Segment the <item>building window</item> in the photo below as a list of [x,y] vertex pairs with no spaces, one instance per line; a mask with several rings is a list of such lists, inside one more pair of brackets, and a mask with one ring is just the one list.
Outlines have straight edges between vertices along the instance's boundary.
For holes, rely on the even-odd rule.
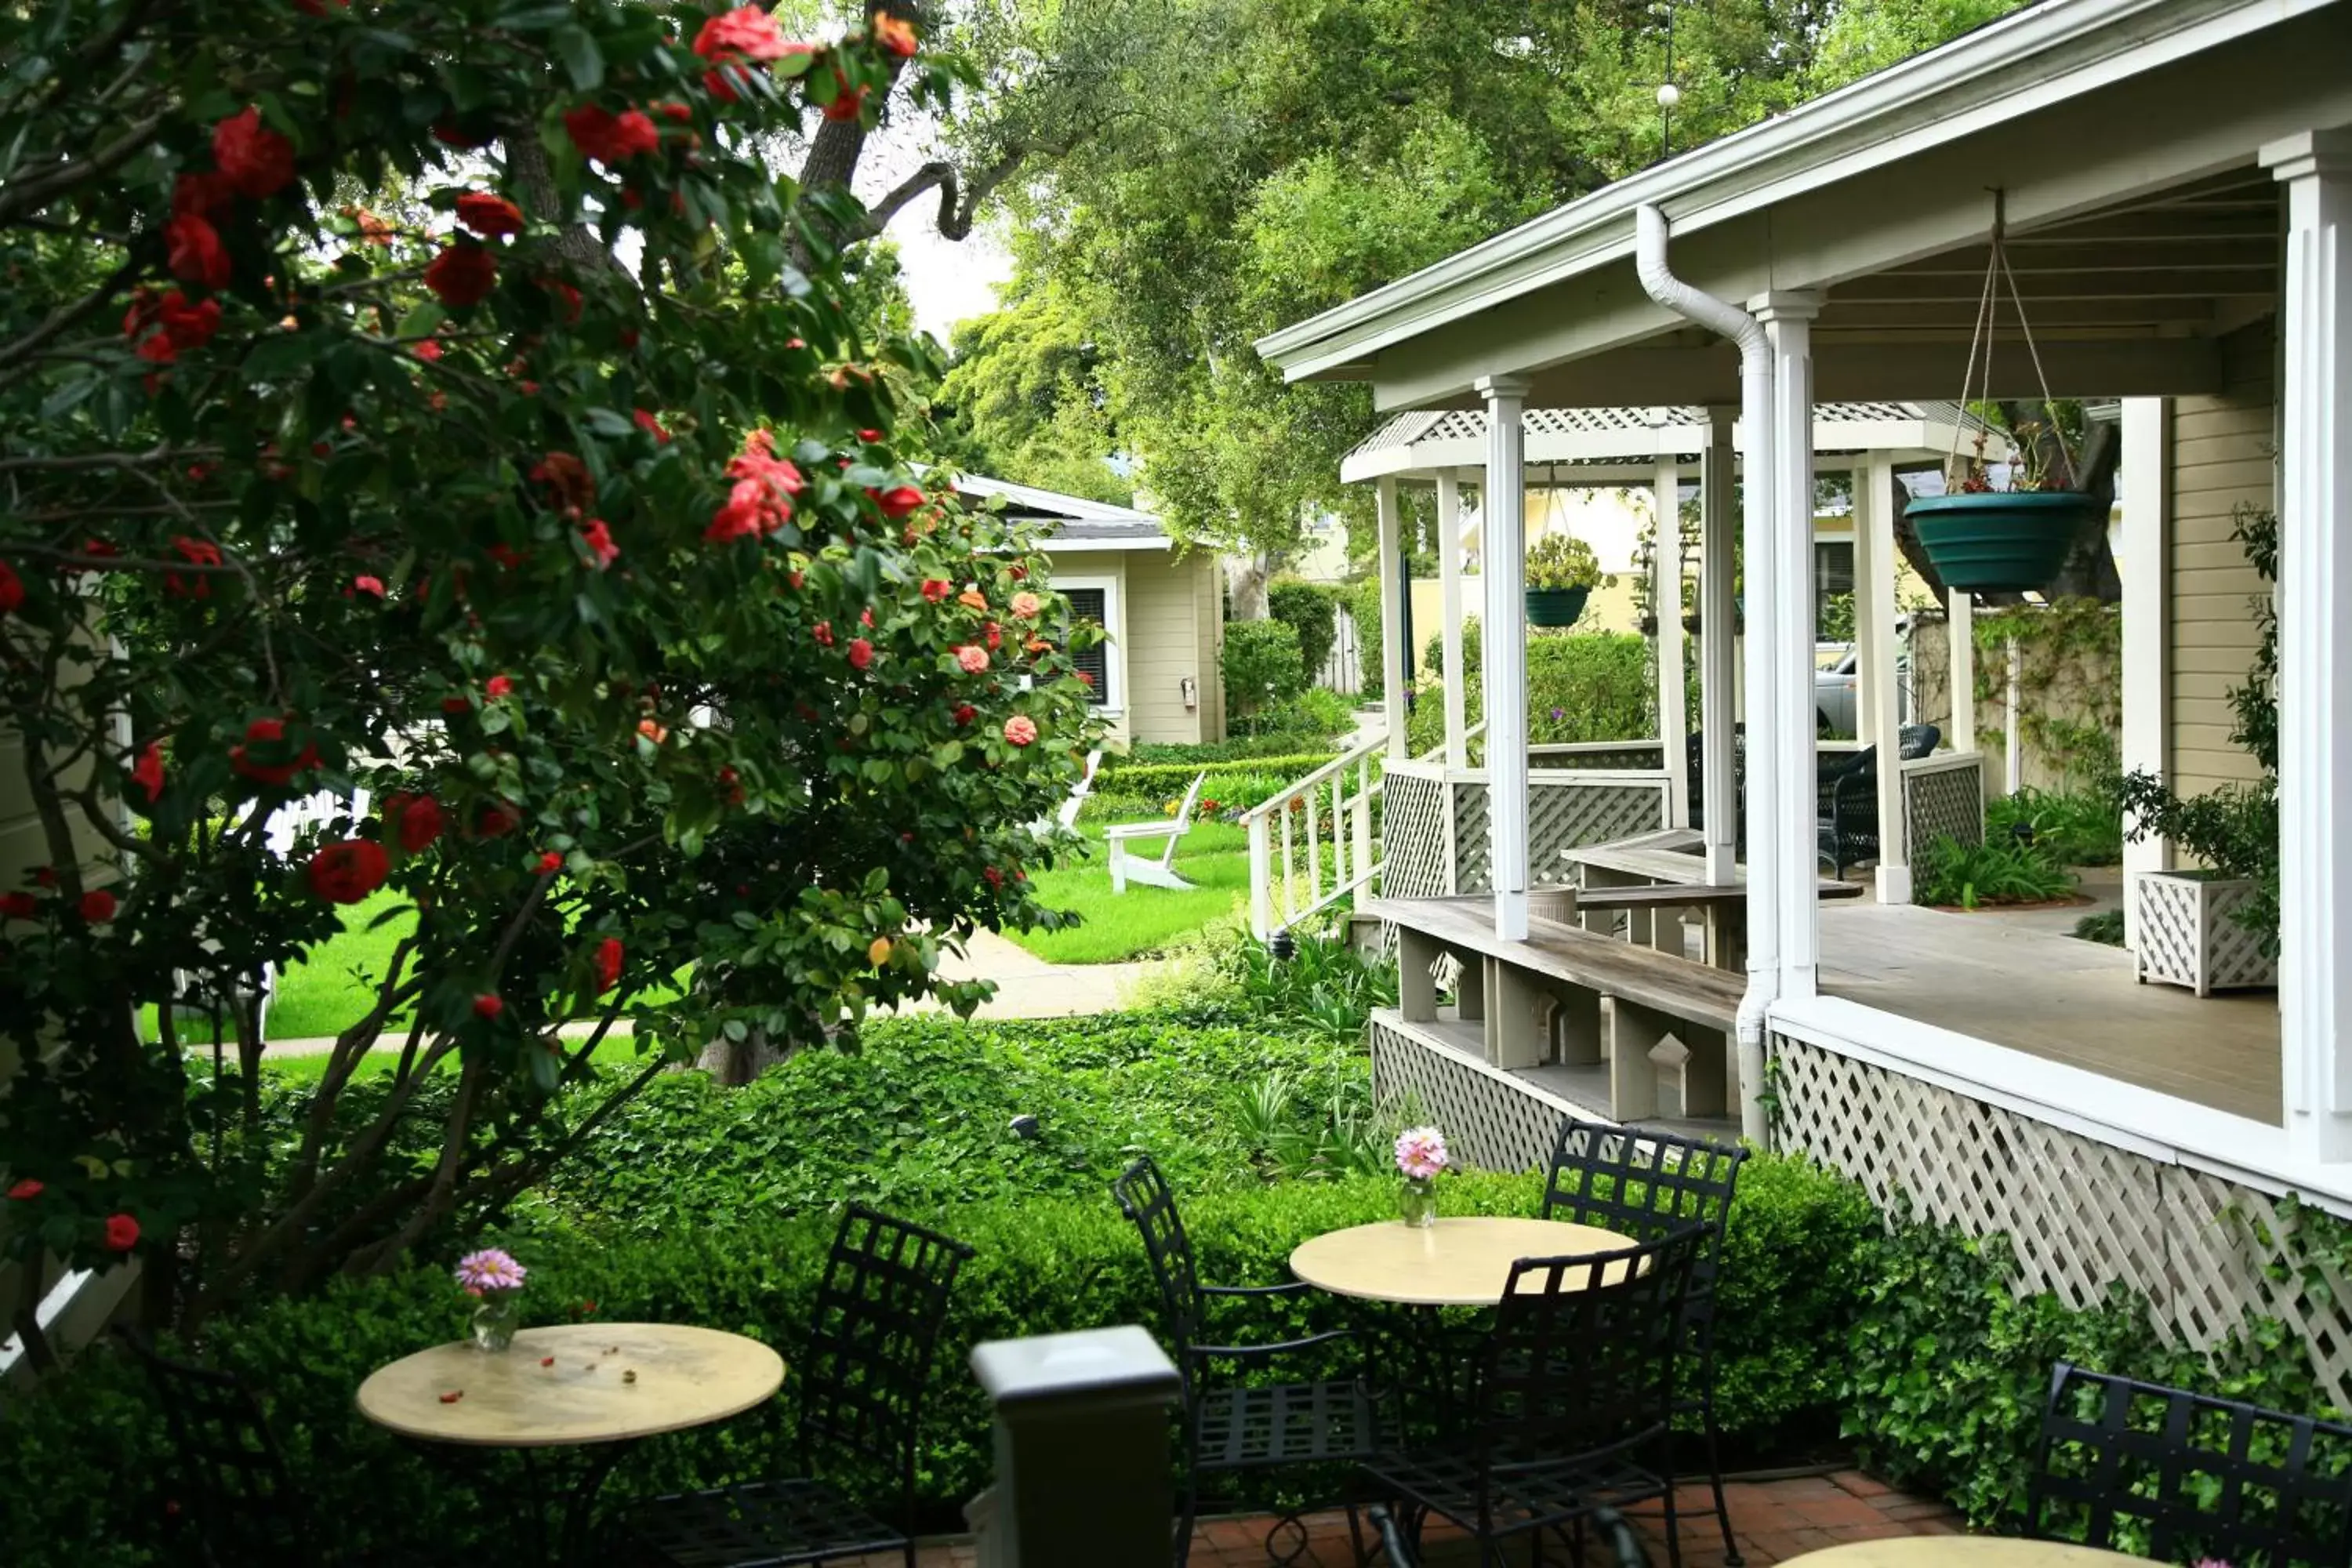
[[1854,546],[1851,540],[1815,541],[1814,550],[1816,641],[1851,641],[1853,636]]
[[[1107,639],[1072,655],[1074,664],[1088,687],[1088,701],[1095,706],[1108,706],[1111,700],[1109,679],[1109,643]],[[1073,624],[1086,623],[1107,629],[1108,592],[1104,588],[1068,587],[1062,590],[1069,604]]]

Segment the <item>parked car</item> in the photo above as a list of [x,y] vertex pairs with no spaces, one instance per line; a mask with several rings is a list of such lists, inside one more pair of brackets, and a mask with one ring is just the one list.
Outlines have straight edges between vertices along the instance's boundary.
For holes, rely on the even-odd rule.
[[[1858,645],[1847,643],[1833,659],[1817,668],[1815,681],[1817,729],[1821,734],[1848,737],[1857,734]],[[1898,722],[1910,723],[1908,617],[1898,622],[1896,681]]]

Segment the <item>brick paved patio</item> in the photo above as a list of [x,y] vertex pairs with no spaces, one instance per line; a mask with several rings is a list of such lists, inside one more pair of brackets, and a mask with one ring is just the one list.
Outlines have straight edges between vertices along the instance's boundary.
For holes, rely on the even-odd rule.
[[[1855,1470],[1832,1475],[1731,1484],[1726,1489],[1735,1533],[1749,1568],[1759,1568],[1843,1542],[1895,1536],[1958,1533],[1961,1521],[1948,1505],[1899,1493]],[[1260,1517],[1205,1521],[1195,1530],[1192,1568],[1266,1568],[1265,1538],[1271,1521]],[[1722,1568],[1723,1553],[1706,1488],[1685,1489],[1686,1506],[1708,1511],[1683,1522],[1684,1568]],[[1311,1552],[1298,1560],[1299,1568],[1352,1568],[1353,1559],[1343,1513],[1309,1515]],[[1425,1542],[1425,1568],[1460,1568],[1477,1560],[1470,1543],[1433,1528]],[[919,1568],[976,1568],[976,1551],[968,1542],[929,1545],[919,1555]],[[1666,1561],[1661,1512],[1655,1503],[1628,1510],[1657,1564]],[[859,1560],[859,1568],[902,1568],[896,1553]]]

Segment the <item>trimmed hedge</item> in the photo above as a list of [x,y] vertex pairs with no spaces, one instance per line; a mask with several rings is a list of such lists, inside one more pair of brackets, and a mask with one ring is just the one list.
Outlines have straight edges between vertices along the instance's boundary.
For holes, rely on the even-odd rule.
[[[1528,732],[1531,744],[1567,743],[1654,738],[1657,733],[1655,685],[1646,640],[1629,634],[1574,631],[1560,633],[1531,632],[1527,640]],[[1410,749],[1416,756],[1441,743],[1444,738],[1444,706],[1434,682],[1425,683],[1408,724]],[[1474,725],[1482,718],[1482,684],[1477,678],[1481,649],[1474,621],[1464,626],[1468,721]]]

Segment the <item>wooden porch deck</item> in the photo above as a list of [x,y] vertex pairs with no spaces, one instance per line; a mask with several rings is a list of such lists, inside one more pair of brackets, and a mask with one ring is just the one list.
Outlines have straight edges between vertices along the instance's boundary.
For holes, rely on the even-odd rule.
[[1819,979],[1823,993],[2273,1125],[2284,1120],[2279,1017],[2274,992],[2226,993],[2202,999],[2181,988],[2137,983],[2131,955],[2123,950],[2011,923],[1994,913],[1952,913],[1923,908],[1859,904],[1822,908]]

